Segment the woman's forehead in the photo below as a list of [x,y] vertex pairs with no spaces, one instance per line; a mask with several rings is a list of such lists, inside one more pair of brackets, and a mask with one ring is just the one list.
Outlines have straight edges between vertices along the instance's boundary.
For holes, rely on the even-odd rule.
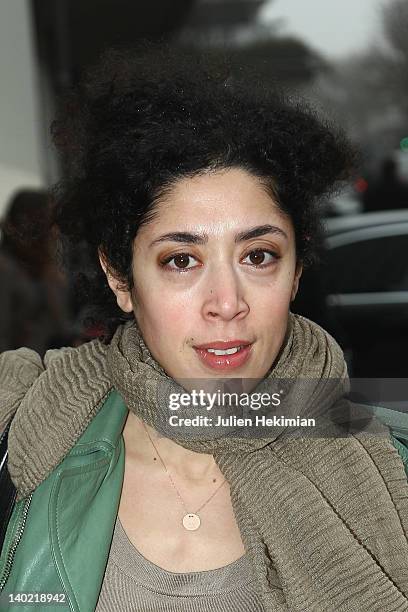
[[212,202],[218,199],[225,201],[233,199],[239,199],[240,195],[248,194],[261,196],[268,195],[260,178],[241,168],[233,167],[231,168],[203,172],[195,175],[178,178],[166,191],[164,199],[169,199],[180,202],[186,200],[196,199],[204,202],[208,201]]
[[250,227],[268,224],[281,226],[283,231],[287,231],[291,223],[287,215],[279,208],[258,178],[243,170],[234,168],[220,172],[213,172],[177,180],[156,202],[154,218],[149,227],[149,234],[163,231],[169,227],[168,231],[182,231],[212,234],[243,231]]

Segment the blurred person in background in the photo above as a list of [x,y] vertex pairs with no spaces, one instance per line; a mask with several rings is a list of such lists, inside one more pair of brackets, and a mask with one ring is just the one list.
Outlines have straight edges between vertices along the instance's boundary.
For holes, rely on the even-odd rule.
[[401,180],[398,174],[396,161],[391,157],[386,157],[382,161],[378,178],[374,178],[368,185],[362,196],[364,212],[374,212],[378,211],[408,208],[408,184]]
[[65,277],[56,264],[56,245],[55,234],[51,228],[51,200],[47,191],[33,190],[21,190],[12,197],[0,226],[1,230],[0,239],[0,351],[16,349],[22,346],[28,347],[43,355],[47,349],[60,347],[72,341],[72,327],[70,311],[68,286]]

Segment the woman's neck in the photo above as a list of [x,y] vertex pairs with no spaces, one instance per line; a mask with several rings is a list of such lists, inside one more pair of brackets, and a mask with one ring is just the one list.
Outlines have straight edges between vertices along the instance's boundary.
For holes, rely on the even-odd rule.
[[[151,466],[153,458],[157,456],[157,462],[161,468],[160,456],[171,474],[175,475],[182,479],[193,483],[200,482],[213,476],[219,476],[220,472],[211,454],[198,453],[184,448],[172,440],[162,436],[152,427],[145,423],[130,410],[123,431],[126,450],[135,460],[141,461]],[[159,452],[156,453],[152,441]],[[147,430],[152,442],[145,431]]]

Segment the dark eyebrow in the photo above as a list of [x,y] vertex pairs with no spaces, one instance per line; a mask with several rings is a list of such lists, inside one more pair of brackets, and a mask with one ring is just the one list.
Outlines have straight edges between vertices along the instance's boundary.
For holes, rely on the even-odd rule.
[[[186,232],[171,232],[163,235],[153,241],[149,246],[152,246],[158,243],[169,241],[181,243],[185,243],[201,245],[208,243],[208,235]],[[235,243],[238,243],[269,234],[278,234],[288,240],[288,236],[280,227],[267,224],[265,225],[257,226],[243,231],[236,234],[234,239]]]
[[287,234],[279,227],[267,224],[265,225],[257,226],[253,228],[243,231],[239,233],[235,236],[235,242],[237,243],[262,236],[268,234],[277,234],[282,236],[288,240]]

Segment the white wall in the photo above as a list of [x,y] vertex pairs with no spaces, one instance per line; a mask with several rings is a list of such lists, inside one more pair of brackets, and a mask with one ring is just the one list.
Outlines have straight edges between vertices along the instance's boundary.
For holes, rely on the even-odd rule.
[[0,167],[0,218],[8,199],[14,190],[20,187],[37,187],[43,184],[42,168],[41,135],[42,126],[39,114],[38,89],[28,0],[0,0]]

